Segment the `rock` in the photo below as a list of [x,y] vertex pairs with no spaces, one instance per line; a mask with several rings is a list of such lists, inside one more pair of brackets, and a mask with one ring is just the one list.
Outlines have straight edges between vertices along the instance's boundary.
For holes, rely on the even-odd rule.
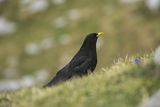
[[153,95],[146,101],[143,103],[142,103],[140,107],[160,107],[160,90],[158,91]]

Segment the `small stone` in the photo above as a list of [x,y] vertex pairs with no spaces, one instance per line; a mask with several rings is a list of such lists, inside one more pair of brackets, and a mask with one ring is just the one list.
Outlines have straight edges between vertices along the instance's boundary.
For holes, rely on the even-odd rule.
[[70,20],[76,20],[80,19],[80,14],[79,10],[75,9],[72,9],[68,11],[68,16]]
[[32,13],[35,13],[46,10],[47,9],[49,5],[47,0],[34,0],[30,5],[29,7]]
[[71,42],[71,38],[70,35],[66,34],[64,34],[59,37],[59,41],[62,45],[66,45],[70,43]]
[[5,18],[1,16],[0,17],[0,36],[3,35],[7,34],[11,34],[15,32],[16,30],[16,24],[13,22],[9,21]]
[[160,65],[160,45],[156,50],[154,56],[154,61],[155,63]]
[[48,74],[48,70],[44,69],[41,69],[37,71],[35,77],[36,81],[39,82],[46,80],[49,75]]
[[52,3],[56,5],[60,5],[65,3],[65,0],[51,0]]
[[145,0],[145,3],[148,8],[151,12],[157,12],[160,8],[160,0]]
[[56,18],[53,22],[53,26],[55,26],[57,28],[62,28],[66,26],[67,24],[66,18],[64,17],[60,17]]
[[54,39],[50,37],[49,38],[45,38],[45,39],[41,41],[40,46],[41,48],[45,50],[46,49],[52,48],[54,45]]
[[25,48],[25,52],[29,55],[35,55],[39,53],[40,51],[40,46],[39,48],[38,44],[34,43],[31,43],[27,44]]

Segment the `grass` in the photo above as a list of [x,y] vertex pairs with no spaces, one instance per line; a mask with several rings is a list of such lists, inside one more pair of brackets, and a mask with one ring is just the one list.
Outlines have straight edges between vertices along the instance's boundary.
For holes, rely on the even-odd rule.
[[[7,78],[6,73],[13,74],[14,71],[6,72],[6,69],[10,68],[14,68],[15,70],[16,77],[10,77],[14,79],[26,74],[30,74],[42,69],[46,69],[51,74],[49,78],[62,66],[67,63],[69,59],[73,56],[80,46],[83,41],[85,35],[91,32],[97,32],[102,31],[106,33],[106,37],[102,38],[101,39],[103,45],[98,49],[98,65],[95,73],[82,78],[76,78],[72,80],[51,88],[43,89],[37,86],[29,88],[22,89],[15,92],[4,93],[0,93],[0,107],[76,107],[130,107],[136,107],[160,88],[159,81],[160,83],[160,73],[159,71],[160,67],[152,62],[152,55],[146,55],[141,58],[141,64],[135,64],[131,62],[131,58],[121,59],[112,64],[114,60],[118,58],[119,56],[124,58],[127,55],[148,53],[158,45],[160,41],[159,37],[160,33],[160,17],[159,13],[153,14],[148,10],[144,4],[144,0],[141,1],[135,5],[126,5],[119,2],[121,0],[101,0],[101,2],[94,0],[77,1],[73,0],[66,0],[66,3],[59,6],[51,4],[48,9],[42,12],[34,14],[27,12],[21,11],[21,7],[19,5],[19,0],[8,0],[0,5],[0,15],[6,17],[10,20],[16,22],[17,26],[17,30],[16,33],[6,36],[0,36],[0,79],[4,79]],[[24,52],[25,46],[29,43],[39,43],[48,37],[54,38],[56,45],[36,55],[29,55]],[[52,25],[52,22],[60,17],[64,17],[67,22],[67,26],[59,29]],[[74,9],[78,10],[81,18],[75,21],[69,19],[68,14],[69,11]],[[64,45],[59,41],[62,34],[67,34],[72,39],[68,44]],[[17,65],[8,63],[8,59],[13,58],[17,58]],[[111,67],[102,68],[109,65]]]
[[[89,0],[82,1],[66,0],[65,4],[59,5],[54,5],[50,3],[50,5],[48,9],[42,12],[34,14],[27,12],[21,11],[19,4],[19,0],[15,0],[17,1],[9,0],[3,4],[0,4],[0,14],[17,23],[17,29],[16,33],[9,35],[5,37],[0,37],[0,78],[5,80],[6,76],[6,69],[10,68],[10,66],[7,62],[10,57],[14,57],[18,59],[18,63],[16,67],[15,66],[17,77],[11,77],[13,78],[17,78],[23,75],[33,73],[41,69],[45,69],[51,74],[55,73],[62,66],[67,63],[71,59],[63,60],[61,59],[69,58],[74,55],[79,48],[83,40],[85,35],[91,32],[97,32],[102,31],[106,33],[106,37],[100,39],[103,43],[103,44],[98,51],[98,58],[101,63],[98,63],[97,70],[107,65],[112,64],[113,60],[119,57],[124,57],[128,54],[130,55],[140,53],[150,52],[152,48],[153,50],[159,44],[160,26],[160,20],[159,15],[154,16],[148,11],[144,5],[143,0],[135,5],[128,5],[122,4],[117,0],[101,0],[101,2],[94,0],[92,2]],[[33,42],[34,43],[38,43],[49,37],[53,37],[57,45],[34,56],[28,55],[24,52],[26,44]],[[52,25],[53,21],[59,17],[64,17],[67,21],[67,26],[59,29]],[[73,21],[68,18],[68,12],[75,9],[78,10],[80,14],[80,19]],[[59,41],[59,37],[64,34],[68,34],[71,39],[71,42],[65,45],[61,44]],[[105,58],[102,57],[105,56]]]
[[0,107],[54,107],[108,107],[106,106],[113,107],[138,107],[143,101],[149,97],[160,88],[159,81],[160,83],[160,71],[159,73],[160,66],[156,65],[152,60],[152,55],[146,55],[143,57],[141,57],[141,63],[137,65],[131,62],[132,58],[120,59],[114,64],[110,67],[106,68],[102,68],[102,70],[94,72],[95,73],[85,77],[76,79],[76,78],[72,80],[53,87],[44,89],[37,87],[28,88],[19,90],[15,92],[8,93],[4,93],[0,94]]

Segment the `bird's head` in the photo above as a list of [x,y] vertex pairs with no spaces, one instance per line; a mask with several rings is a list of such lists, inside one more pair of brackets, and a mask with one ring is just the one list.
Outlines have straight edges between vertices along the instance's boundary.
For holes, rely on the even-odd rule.
[[96,44],[98,37],[102,36],[103,35],[105,34],[102,32],[98,32],[100,33],[91,33],[87,35],[83,43],[82,47],[85,48],[91,48],[96,46]]
[[99,37],[104,35],[104,33],[102,32],[98,32],[100,33],[92,33],[88,34],[86,38],[85,37],[85,41],[89,44],[92,43],[96,43],[96,42],[98,38]]
[[102,32],[98,32],[100,33],[91,33],[87,35],[86,39],[93,40],[98,38],[99,37],[104,35],[104,33]]

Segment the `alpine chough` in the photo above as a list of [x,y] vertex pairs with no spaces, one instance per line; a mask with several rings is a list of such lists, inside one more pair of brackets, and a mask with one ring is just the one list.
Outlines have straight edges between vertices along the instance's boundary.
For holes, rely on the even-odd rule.
[[96,44],[98,37],[104,34],[103,32],[98,32],[100,33],[91,33],[87,35],[81,47],[74,57],[71,60],[71,61],[60,70],[59,70],[50,82],[43,87],[48,87],[58,84],[62,82],[70,79],[75,76],[79,76],[81,77],[88,74],[90,70],[92,72],[93,72],[95,68],[97,63],[97,59]]

